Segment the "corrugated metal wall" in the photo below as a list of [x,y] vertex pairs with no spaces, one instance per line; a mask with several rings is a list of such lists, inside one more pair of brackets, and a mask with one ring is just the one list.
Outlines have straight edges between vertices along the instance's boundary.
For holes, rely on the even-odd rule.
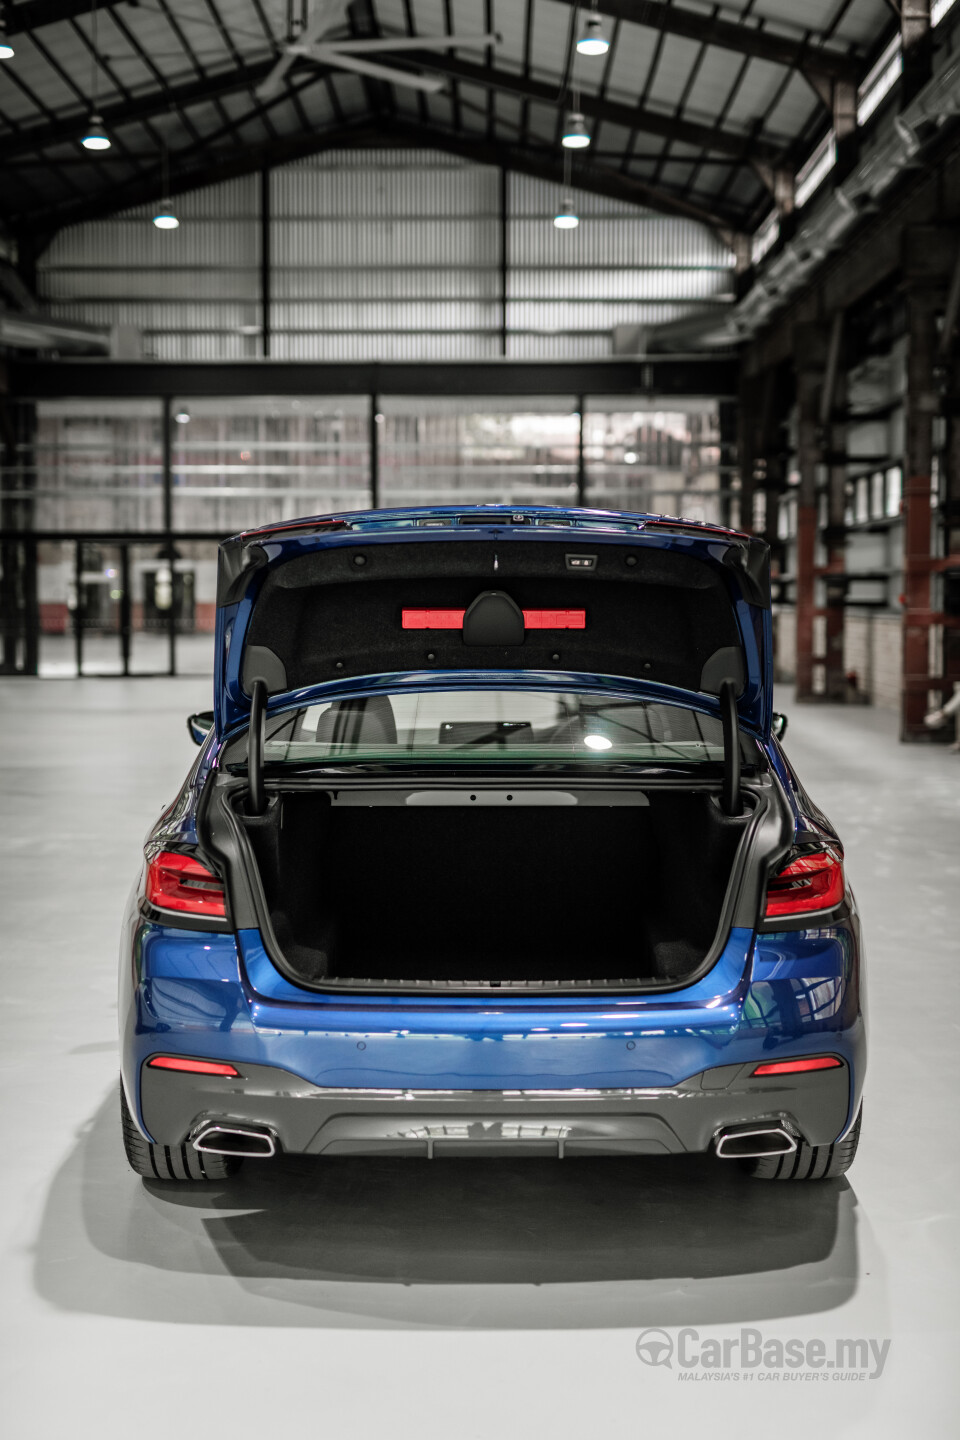
[[[328,153],[280,168],[271,175],[272,355],[279,359],[323,360],[486,358],[500,354],[502,322],[500,172],[439,153],[371,150]],[[610,354],[614,325],[653,325],[731,301],[733,258],[714,235],[693,222],[666,217],[582,192],[576,196],[582,223],[575,231],[557,231],[551,222],[562,198],[558,186],[513,174],[507,182],[508,355],[526,358],[578,358]],[[39,281],[43,297],[56,315],[100,324],[136,326],[143,334],[145,353],[168,359],[236,359],[261,353],[259,179],[253,175],[175,199],[180,229],[158,232],[146,207],[60,233],[44,257]]]
[[584,192],[575,195],[581,225],[574,231],[557,230],[551,222],[563,198],[558,186],[526,176],[511,175],[509,186],[509,354],[524,358],[583,358],[611,353],[612,333],[614,325],[652,325],[679,319],[709,305],[727,304],[732,297],[733,257],[705,227]]
[[43,256],[37,286],[54,314],[95,324],[134,326],[142,331],[145,353],[164,359],[236,359],[259,354],[260,295],[259,260],[258,177],[250,176],[176,198],[175,208],[182,225],[175,231],[159,231],[150,222],[156,208],[144,207],[61,231]]

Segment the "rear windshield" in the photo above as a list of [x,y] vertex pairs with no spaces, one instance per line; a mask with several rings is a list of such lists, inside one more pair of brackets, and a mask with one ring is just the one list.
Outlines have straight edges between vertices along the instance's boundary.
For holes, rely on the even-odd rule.
[[[433,761],[450,763],[495,761],[660,762],[694,765],[723,761],[723,741],[720,721],[684,707],[623,697],[600,698],[575,693],[486,689],[482,691],[414,691],[314,704],[267,720],[264,760],[269,765],[298,765],[349,761]],[[246,764],[246,735],[228,745],[225,764]]]

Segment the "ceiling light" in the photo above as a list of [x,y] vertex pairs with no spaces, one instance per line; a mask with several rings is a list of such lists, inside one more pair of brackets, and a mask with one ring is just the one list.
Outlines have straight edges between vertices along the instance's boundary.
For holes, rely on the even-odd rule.
[[602,22],[600,17],[594,14],[587,17],[585,21],[583,32],[577,43],[577,49],[579,53],[588,56],[602,56],[609,50],[609,42],[603,33]]
[[105,151],[111,147],[111,142],[103,126],[102,117],[96,113],[92,113],[87,127],[81,139],[82,146],[91,151]]
[[183,410],[176,413],[174,418],[177,424],[188,424],[191,418],[189,412]]
[[0,23],[0,59],[4,60],[14,58],[14,49],[7,39],[4,27]]
[[572,196],[565,194],[560,208],[554,218],[553,223],[555,228],[563,230],[578,228],[579,218],[574,207]]
[[584,115],[577,111],[569,111],[566,116],[561,142],[564,147],[570,149],[582,149],[590,146],[590,136],[587,129]]
[[637,461],[637,453],[633,451],[626,451],[623,456],[625,464],[635,464]]
[[604,736],[596,734],[590,734],[583,737],[583,744],[592,750],[599,751],[605,751],[612,748],[613,742],[608,738]]
[[165,198],[160,201],[158,212],[154,215],[152,223],[159,229],[170,230],[178,228],[180,223],[173,210],[172,203],[169,199]]

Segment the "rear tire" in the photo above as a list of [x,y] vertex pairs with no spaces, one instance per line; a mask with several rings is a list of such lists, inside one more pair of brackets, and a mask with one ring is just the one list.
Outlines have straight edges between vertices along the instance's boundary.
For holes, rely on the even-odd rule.
[[765,1180],[820,1180],[837,1178],[845,1174],[854,1161],[859,1143],[862,1114],[862,1105],[854,1125],[846,1137],[841,1141],[831,1145],[813,1146],[800,1140],[796,1151],[785,1155],[775,1155],[740,1161],[741,1165],[753,1178]]
[[237,1172],[241,1163],[239,1158],[199,1153],[190,1145],[164,1146],[149,1143],[140,1133],[129,1110],[124,1090],[121,1082],[120,1093],[121,1120],[124,1149],[128,1163],[137,1174],[147,1179],[166,1181],[224,1181]]

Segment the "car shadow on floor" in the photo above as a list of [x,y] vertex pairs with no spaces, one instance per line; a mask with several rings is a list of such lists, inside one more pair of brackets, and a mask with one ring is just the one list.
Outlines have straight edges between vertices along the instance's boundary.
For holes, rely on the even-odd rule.
[[710,1157],[567,1160],[453,1159],[441,1161],[288,1157],[247,1163],[232,1181],[202,1187],[141,1181],[127,1169],[120,1142],[116,1095],[111,1092],[54,1178],[43,1213],[35,1256],[36,1289],[57,1308],[151,1320],[224,1324],[386,1327],[576,1328],[723,1323],[822,1312],[847,1302],[857,1288],[856,1199],[846,1180],[811,1185],[763,1184]]

